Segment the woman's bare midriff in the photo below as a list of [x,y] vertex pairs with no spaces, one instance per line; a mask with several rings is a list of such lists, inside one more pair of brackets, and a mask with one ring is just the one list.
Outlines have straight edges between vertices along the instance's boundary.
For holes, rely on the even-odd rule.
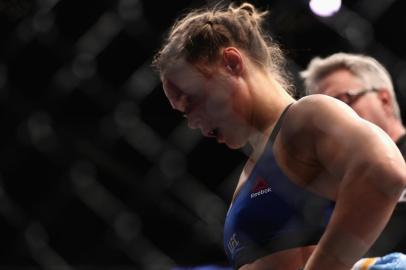
[[241,270],[297,270],[303,267],[315,248],[316,248],[316,245],[309,246],[296,248],[280,251],[256,260],[252,263],[244,265],[238,269]]

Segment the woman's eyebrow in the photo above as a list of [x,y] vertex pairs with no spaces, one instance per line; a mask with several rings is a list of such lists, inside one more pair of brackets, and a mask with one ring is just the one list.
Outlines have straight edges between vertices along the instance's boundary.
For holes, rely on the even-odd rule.
[[176,84],[171,80],[167,79],[165,83],[166,85],[166,87],[168,87],[170,91],[173,96],[177,96],[181,94],[183,94],[186,92],[184,91]]

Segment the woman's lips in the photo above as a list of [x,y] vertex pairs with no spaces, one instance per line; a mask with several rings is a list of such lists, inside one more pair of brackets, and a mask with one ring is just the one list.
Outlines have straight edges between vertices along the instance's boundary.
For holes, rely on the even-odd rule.
[[219,131],[218,130],[217,134],[216,138],[217,136],[217,142],[220,143],[224,143],[225,141],[224,142],[224,137],[222,133]]

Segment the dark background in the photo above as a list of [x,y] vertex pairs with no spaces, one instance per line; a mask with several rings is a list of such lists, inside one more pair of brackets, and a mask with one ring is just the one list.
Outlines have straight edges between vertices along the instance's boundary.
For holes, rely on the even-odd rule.
[[[181,115],[171,110],[163,94],[158,76],[150,67],[153,55],[159,48],[165,34],[177,16],[188,10],[217,1],[95,0],[0,0],[0,269],[168,269],[173,265],[225,264],[222,242],[222,229],[225,213],[245,158],[244,151],[232,151],[188,129]],[[296,81],[299,98],[302,87],[296,73],[304,68],[312,57],[341,51],[364,53],[374,56],[386,66],[393,77],[403,116],[405,116],[406,90],[406,2],[401,0],[361,0],[345,1],[342,10],[331,18],[321,18],[311,14],[306,1],[295,0],[251,1],[261,8],[272,10],[267,27],[286,52],[290,69]]]

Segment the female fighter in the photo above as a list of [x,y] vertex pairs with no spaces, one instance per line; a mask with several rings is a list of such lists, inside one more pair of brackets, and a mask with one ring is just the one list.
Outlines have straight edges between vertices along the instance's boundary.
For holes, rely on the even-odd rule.
[[[279,48],[261,27],[266,12],[260,12],[250,3],[225,8],[203,9],[190,12],[176,22],[162,48],[155,57],[154,64],[159,70],[165,93],[172,107],[185,115],[191,128],[200,129],[202,133],[233,149],[238,149],[248,143],[253,149],[242,172],[225,222],[224,237],[225,250],[234,268],[242,270],[295,270],[302,268],[309,270],[349,270],[363,256],[379,235],[388,221],[406,183],[406,167],[402,156],[393,141],[378,127],[362,119],[346,104],[324,95],[313,95],[295,101],[290,94],[290,86],[283,70],[283,56]],[[336,202],[330,216],[331,206],[329,200]]]

